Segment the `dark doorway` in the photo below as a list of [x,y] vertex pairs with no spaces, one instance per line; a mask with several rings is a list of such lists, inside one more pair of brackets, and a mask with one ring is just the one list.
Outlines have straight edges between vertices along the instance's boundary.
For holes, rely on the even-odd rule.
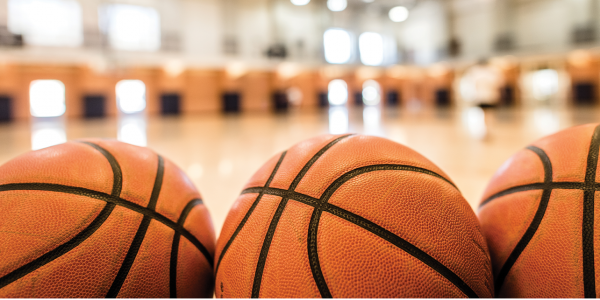
[[227,113],[236,113],[241,111],[241,97],[239,93],[235,92],[229,92],[224,94],[223,95],[223,111]]
[[0,122],[8,122],[12,120],[12,99],[8,96],[0,96]]
[[515,98],[514,87],[510,85],[509,85],[502,87],[500,93],[501,91],[500,103],[502,106],[506,106],[509,107],[514,105],[515,103]]
[[105,96],[101,95],[84,95],[84,118],[102,118],[106,116],[106,100]]
[[286,93],[281,91],[278,91],[273,93],[272,98],[272,103],[274,111],[279,112],[285,112],[288,110],[289,104],[288,98]]
[[328,94],[324,92],[322,92],[318,94],[318,96],[319,104],[318,102],[319,107],[324,108],[329,106],[328,98]]
[[392,90],[387,93],[386,100],[386,104],[389,106],[394,107],[399,105],[400,101],[400,96],[398,91],[396,91]]
[[363,99],[362,92],[357,92],[355,93],[354,94],[354,104],[357,106],[363,106]]
[[181,98],[179,94],[174,93],[171,93],[167,94],[162,94],[161,97],[161,111],[162,115],[179,115],[181,112]]
[[450,94],[448,90],[449,89],[437,89],[435,93],[435,97],[436,105],[439,107],[446,107],[450,106]]
[[573,92],[574,104],[579,105],[589,105],[594,103],[596,98],[595,91],[595,84],[588,82],[578,82],[573,85]]

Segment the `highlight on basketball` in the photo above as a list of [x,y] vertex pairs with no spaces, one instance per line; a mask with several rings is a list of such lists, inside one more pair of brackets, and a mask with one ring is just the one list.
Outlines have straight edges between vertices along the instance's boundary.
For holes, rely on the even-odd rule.
[[600,2],[593,0],[0,0],[0,298],[545,298],[597,298],[600,293]]

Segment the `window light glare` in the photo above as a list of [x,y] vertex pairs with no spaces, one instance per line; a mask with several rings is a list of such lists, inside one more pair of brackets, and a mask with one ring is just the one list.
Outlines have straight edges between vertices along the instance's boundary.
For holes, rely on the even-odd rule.
[[331,107],[329,110],[329,132],[332,134],[342,134],[348,132],[348,122],[349,124],[348,115],[348,109],[345,107],[341,107]]
[[60,144],[67,142],[67,138],[64,129],[58,128],[43,128],[32,131],[32,141],[31,139],[32,146],[32,150],[37,150]]
[[140,80],[122,80],[117,83],[116,88],[116,93],[118,105],[120,110],[125,113],[133,113],[140,112],[144,110],[146,106],[146,87],[144,83]]
[[377,33],[369,32],[365,32],[360,35],[359,40],[359,47],[361,62],[366,65],[375,66],[381,65],[383,61],[383,39],[381,35]]
[[324,42],[325,58],[328,63],[335,64],[342,64],[346,63],[350,60],[351,54],[351,46],[350,35],[345,30],[339,29],[328,29],[324,34]]
[[146,127],[145,121],[141,118],[128,118],[120,122],[117,138],[120,141],[134,145],[141,146],[147,146],[147,142]]
[[383,136],[384,132],[381,129],[381,112],[380,107],[374,106],[366,106],[363,110],[363,114],[364,134],[370,135]]
[[66,110],[65,99],[65,86],[60,80],[33,80],[30,85],[30,111],[32,116],[37,117],[57,117],[64,114]]
[[405,21],[408,17],[409,16],[409,12],[407,8],[403,6],[397,6],[392,8],[389,12],[389,18],[394,22],[401,22]]
[[379,104],[381,99],[380,86],[376,81],[372,80],[367,80],[363,85],[362,98],[363,96],[363,103],[368,106],[373,106]]
[[347,85],[345,81],[340,79],[336,79],[331,81],[328,86],[328,100],[330,104],[335,106],[342,105],[346,103],[348,99],[348,89]]
[[297,6],[302,6],[306,5],[311,1],[309,0],[291,0],[291,3]]
[[328,0],[327,2],[327,6],[331,11],[338,12],[345,10],[347,6],[347,0]]

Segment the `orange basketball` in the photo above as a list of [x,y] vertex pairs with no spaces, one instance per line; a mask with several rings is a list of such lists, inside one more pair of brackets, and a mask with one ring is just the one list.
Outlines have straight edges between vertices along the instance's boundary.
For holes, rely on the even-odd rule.
[[71,297],[85,298],[116,297],[211,297],[213,289],[212,259],[214,250],[215,238],[209,214],[194,186],[177,166],[148,149],[110,140],[88,140],[68,143],[28,153],[13,159],[0,167],[0,292],[0,297],[50,298]]
[[422,156],[406,147],[383,138],[351,135],[337,136],[326,135],[307,140],[272,158],[252,177],[230,211],[217,243],[215,273],[217,297],[465,297],[491,297],[493,293],[491,265],[486,244],[474,213],[455,186],[441,170]]
[[527,297],[544,298],[548,297],[571,298],[596,297],[600,291],[600,276],[597,270],[600,265],[600,246],[599,205],[595,204],[600,188],[598,181],[598,157],[600,141],[600,128],[596,123],[571,128],[539,140],[511,157],[496,173],[485,191],[479,212],[482,229],[490,247],[497,295],[503,297]]

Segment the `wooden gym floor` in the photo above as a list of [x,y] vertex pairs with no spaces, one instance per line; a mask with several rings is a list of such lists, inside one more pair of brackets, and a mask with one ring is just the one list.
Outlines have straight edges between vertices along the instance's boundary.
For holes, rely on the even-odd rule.
[[137,142],[144,143],[143,131],[145,126],[147,145],[159,153],[172,160],[188,174],[200,191],[211,212],[215,229],[218,235],[230,207],[251,175],[270,157],[300,141],[321,134],[351,132],[382,136],[403,144],[421,153],[444,170],[457,185],[471,206],[476,210],[482,194],[490,178],[506,159],[538,138],[571,126],[600,121],[600,108],[559,109],[546,107],[533,108],[499,109],[484,112],[478,108],[439,110],[414,109],[387,110],[382,113],[378,108],[332,108],[322,111],[284,114],[280,115],[271,113],[231,115],[210,114],[180,117],[135,117],[95,120],[62,120],[19,122],[0,125],[0,164],[30,150],[32,146],[32,136],[44,128],[63,128],[68,140],[91,137],[132,139]]

